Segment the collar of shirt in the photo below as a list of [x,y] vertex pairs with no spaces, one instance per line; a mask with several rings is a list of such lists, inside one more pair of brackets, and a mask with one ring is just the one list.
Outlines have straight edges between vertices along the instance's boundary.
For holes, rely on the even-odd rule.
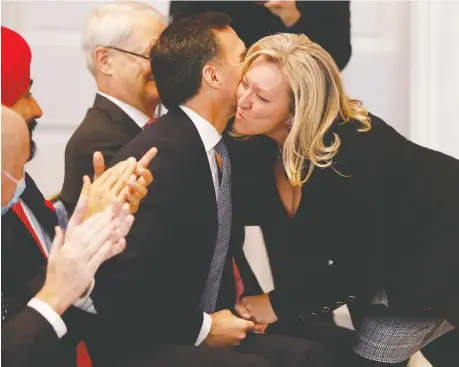
[[100,91],[97,93],[106,98],[112,102],[120,108],[124,112],[142,129],[148,121],[149,123],[150,118],[145,114],[141,111],[126,103],[112,96],[106,94]]
[[221,136],[216,129],[211,123],[195,112],[189,108],[181,104],[180,107],[187,115],[192,121],[196,127],[203,143],[206,151],[207,152],[211,151],[221,139]]

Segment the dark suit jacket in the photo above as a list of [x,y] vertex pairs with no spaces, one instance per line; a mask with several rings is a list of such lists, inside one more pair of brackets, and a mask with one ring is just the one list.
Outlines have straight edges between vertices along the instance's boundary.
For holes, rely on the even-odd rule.
[[118,151],[140,132],[141,128],[124,112],[116,105],[97,93],[94,104],[88,111],[83,121],[76,130],[68,142],[65,151],[65,174],[63,187],[59,198],[64,204],[69,214],[73,213],[81,191],[82,185],[82,179],[84,175],[88,175],[92,179],[94,174],[93,165],[93,155],[95,151],[99,151],[103,154],[107,166]]
[[[213,182],[207,156],[202,141],[194,124],[181,109],[177,108],[170,111],[155,123],[148,126],[116,155],[113,164],[131,156],[139,158],[151,147],[158,147],[158,153],[149,166],[155,179],[135,216],[135,222],[127,238],[127,248],[122,254],[104,264],[98,272],[93,297],[98,314],[103,319],[106,335],[100,339],[111,351],[111,357],[118,360],[138,355],[161,343],[194,345],[203,323],[203,314],[198,306],[206,281],[217,238],[217,208]],[[242,230],[234,220],[226,265],[221,284],[217,309],[233,308],[235,301],[235,288],[231,256],[240,257]]]
[[358,132],[359,123],[352,121],[344,124],[336,121],[326,139],[337,133],[342,142],[332,168],[315,168],[310,179],[302,188],[302,200],[290,228],[281,228],[275,219],[282,208],[276,190],[273,173],[274,162],[279,152],[277,145],[269,139],[261,137],[236,144],[252,146],[239,161],[233,160],[233,165],[246,164],[246,170],[233,168],[233,190],[245,191],[245,195],[238,200],[245,205],[248,224],[260,224],[264,232],[272,267],[276,290],[271,293],[271,300],[277,313],[286,317],[308,318],[355,300],[368,303],[376,292],[383,288],[387,291],[389,306],[404,314],[421,314],[431,307],[431,314],[442,316],[458,326],[459,316],[459,225],[459,161],[453,158],[410,142],[376,116],[372,116],[372,129],[368,132]]
[[[69,366],[76,365],[76,345],[83,337],[89,322],[93,319],[91,315],[72,307],[62,316],[69,332],[59,340],[52,326],[36,311],[26,306],[29,300],[35,296],[44,284],[46,272],[46,261],[37,244],[22,222],[13,211],[9,210],[2,218],[2,302],[9,304],[7,318],[2,324],[2,361],[7,366]],[[53,211],[45,205],[45,200],[30,176],[26,174],[26,189],[21,197],[36,217],[42,227],[52,239],[54,235],[54,228],[57,224],[57,219]]]
[[290,28],[286,27],[278,17],[262,6],[254,4],[249,1],[172,1],[170,12],[175,19],[208,11],[216,11],[228,14],[233,20],[232,26],[244,42],[247,48],[260,39],[271,34],[280,33],[304,33],[313,41],[321,45],[333,58],[341,71],[347,65],[352,51],[350,39],[350,1],[297,1],[297,6],[302,15],[298,22]]

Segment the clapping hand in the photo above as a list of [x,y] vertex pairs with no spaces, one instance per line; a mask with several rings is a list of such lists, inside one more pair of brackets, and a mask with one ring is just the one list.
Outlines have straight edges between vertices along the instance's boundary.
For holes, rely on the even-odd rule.
[[36,297],[49,305],[60,315],[81,296],[91,283],[96,272],[102,263],[113,256],[117,255],[125,249],[126,243],[125,237],[132,226],[134,218],[129,212],[129,204],[121,204],[119,200],[114,200],[101,212],[94,214],[87,221],[88,201],[87,193],[90,185],[86,180],[74,213],[70,219],[65,234],[60,227],[56,227],[56,233],[49,256],[45,284]]
[[[103,155],[99,152],[95,152],[93,157],[94,173],[94,180],[87,194],[89,198],[89,210],[88,215],[99,212],[104,209],[109,202],[115,197],[123,203],[128,202],[131,214],[137,211],[141,201],[146,195],[148,191],[147,186],[153,182],[153,178],[152,174],[147,168],[151,161],[157,153],[157,148],[152,148],[137,162],[134,158],[130,158],[117,164],[106,171]],[[84,183],[91,181],[86,175],[83,179]]]

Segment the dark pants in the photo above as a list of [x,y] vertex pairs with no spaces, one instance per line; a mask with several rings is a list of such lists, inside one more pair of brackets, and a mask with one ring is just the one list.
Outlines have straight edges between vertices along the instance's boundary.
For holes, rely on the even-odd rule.
[[270,334],[288,335],[319,343],[325,347],[331,355],[332,365],[338,367],[344,366],[341,362],[346,355],[353,354],[352,348],[355,342],[356,333],[352,330],[337,326],[333,320],[333,315],[330,314],[317,320],[307,320],[305,323],[298,319],[290,320],[286,320],[270,325],[267,331]]
[[171,345],[158,347],[153,350],[141,361],[137,361],[125,367],[331,367],[331,357],[322,345],[308,340],[278,335],[267,335],[249,334],[239,347],[218,349],[205,346],[200,347]]

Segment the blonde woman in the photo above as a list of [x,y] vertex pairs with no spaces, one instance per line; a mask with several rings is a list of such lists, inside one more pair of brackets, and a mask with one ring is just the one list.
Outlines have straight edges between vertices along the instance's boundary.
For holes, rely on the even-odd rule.
[[233,187],[240,188],[236,198],[243,202],[251,216],[249,224],[259,224],[263,229],[274,278],[275,290],[267,294],[245,297],[237,308],[240,314],[257,322],[282,324],[293,333],[344,304],[354,304],[365,310],[363,323],[355,326],[359,329],[352,362],[341,365],[363,366],[389,363],[404,366],[412,355],[430,341],[459,325],[459,161],[440,153],[418,146],[403,137],[381,119],[369,113],[359,101],[351,99],[346,95],[337,66],[326,51],[303,35],[279,34],[261,39],[249,49],[244,63],[242,81],[238,90],[238,106],[232,131],[239,136],[258,136],[233,143],[233,149],[244,149],[233,155]]

